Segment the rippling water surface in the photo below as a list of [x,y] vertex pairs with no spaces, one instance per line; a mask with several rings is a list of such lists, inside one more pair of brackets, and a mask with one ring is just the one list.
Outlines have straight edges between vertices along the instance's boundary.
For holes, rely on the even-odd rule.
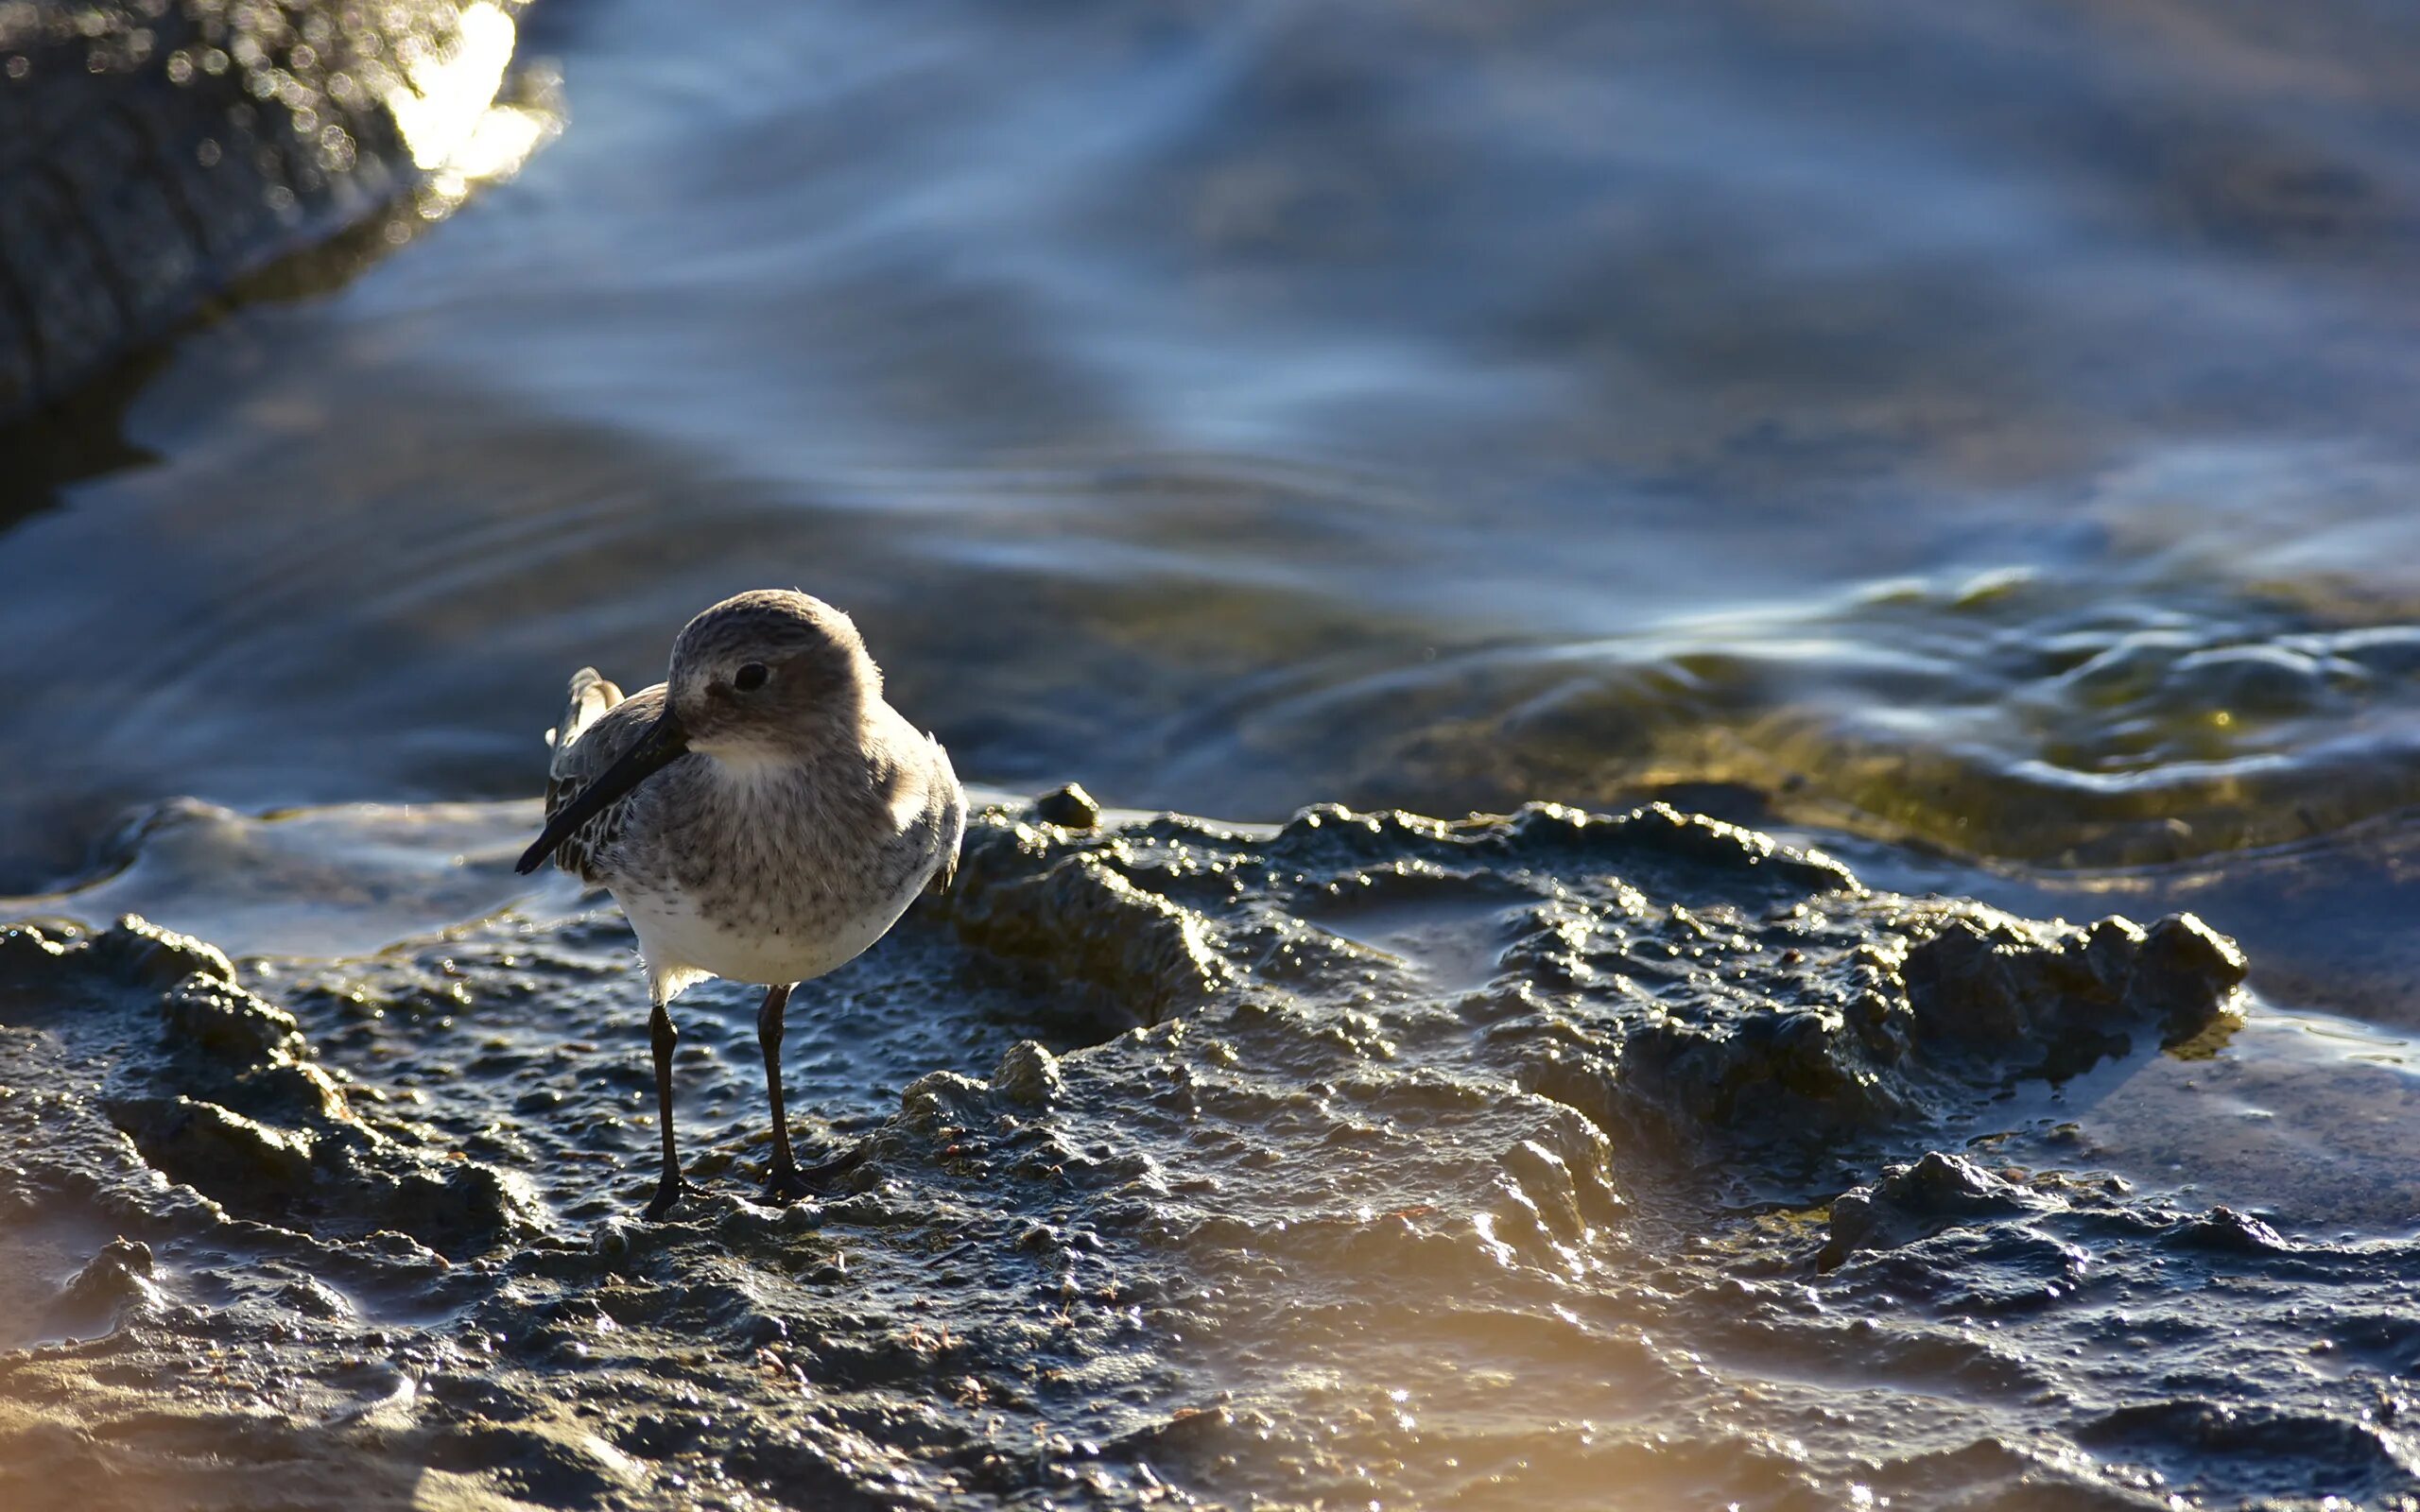
[[[2256,1212],[2285,1234],[2397,1242],[2420,1228],[2410,1177],[2420,741],[2420,10],[2363,2],[1740,0],[1708,5],[768,6],[542,0],[523,16],[522,54],[561,67],[565,132],[442,225],[310,298],[248,305],[181,339],[123,417],[140,460],[78,479],[19,476],[0,502],[0,890],[48,915],[145,914],[268,959],[354,957],[520,904],[560,919],[577,902],[520,891],[506,868],[568,669],[649,681],[682,619],[729,590],[796,583],[856,613],[905,711],[941,734],[965,775],[1013,792],[1078,779],[1112,804],[1270,822],[1315,799],[1455,814],[1547,799],[1605,810],[1657,797],[1832,849],[1876,886],[1976,897],[2036,917],[2196,910],[2252,956],[2252,1017],[2186,1058],[2135,1056],[1978,1114],[1960,1135],[2025,1168],[2082,1160],[2187,1204]],[[2232,1472],[2263,1441],[2174,1426],[2175,1458],[2108,1470],[2109,1497],[2324,1495],[2327,1471]],[[1496,953],[1416,912],[1399,923],[1458,990],[1496,974]],[[2401,1494],[2420,1458],[2384,1429],[2349,1496]],[[1484,1382],[1434,1432],[1493,1433]],[[1982,1443],[2008,1389],[1958,1380]],[[1899,1470],[1919,1503],[1963,1472]],[[1392,950],[1385,916],[1339,936]],[[1816,1432],[1778,1410],[1750,1435]],[[884,1072],[880,1106],[925,1065]]]
[[1706,8],[1257,6],[1135,16],[1078,5],[1011,19],[934,4],[861,14],[595,4],[533,9],[522,52],[559,59],[577,129],[458,219],[326,297],[249,311],[183,344],[126,421],[155,461],[31,498],[7,552],[8,704],[7,880],[25,887],[76,873],[112,813],[175,793],[248,805],[519,795],[566,663],[644,675],[685,613],[734,584],[798,580],[866,619],[906,704],[990,779],[1083,778],[1108,799],[1270,817],[1314,798],[1605,799],[1668,782],[1745,781],[1823,816],[2017,862],[2118,864],[2306,838],[2403,805],[2413,733],[2413,231],[2420,226],[2420,32],[2397,8],[1864,4]]

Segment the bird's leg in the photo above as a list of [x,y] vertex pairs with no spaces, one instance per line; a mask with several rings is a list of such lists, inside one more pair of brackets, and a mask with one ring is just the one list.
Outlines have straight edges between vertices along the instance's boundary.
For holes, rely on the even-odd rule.
[[684,1187],[677,1156],[673,1117],[672,1057],[679,1035],[664,1001],[655,1002],[649,1022],[657,1086],[663,1162],[658,1189],[643,1214],[649,1221],[662,1219],[683,1194]]
[[771,1123],[773,1152],[763,1192],[767,1201],[785,1203],[807,1194],[795,1162],[788,1133],[780,1071],[785,1012],[791,984],[770,985],[757,1015],[758,1037],[763,1057]]
[[758,1034],[764,1060],[772,1127],[773,1153],[763,1193],[769,1202],[786,1203],[814,1192],[818,1184],[854,1169],[865,1158],[860,1146],[833,1160],[803,1169],[796,1164],[789,1138],[780,1069],[785,1012],[791,984],[769,987],[758,1016]]

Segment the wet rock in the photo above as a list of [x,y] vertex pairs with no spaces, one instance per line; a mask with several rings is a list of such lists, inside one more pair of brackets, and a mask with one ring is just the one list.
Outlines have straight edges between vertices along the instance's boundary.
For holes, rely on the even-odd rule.
[[992,1075],[991,1084],[998,1094],[1009,1101],[1028,1108],[1045,1108],[1064,1091],[1064,1079],[1056,1058],[1040,1043],[1027,1040],[1011,1048]]
[[2312,1496],[2319,1486],[2342,1504],[2395,1504],[2380,1497],[2408,1503],[2413,1481],[2397,1434],[2378,1423],[2187,1397],[2126,1406],[2103,1413],[2080,1426],[2079,1440],[2116,1459],[2165,1468],[2179,1481],[2206,1481],[2223,1466],[2252,1476],[2280,1497]]
[[178,982],[159,999],[163,1030],[172,1040],[247,1070],[294,1062],[304,1049],[301,1027],[292,1015],[234,986],[226,979],[197,972]]
[[431,1463],[441,1469],[479,1471],[528,1500],[555,1506],[596,1504],[615,1490],[626,1493],[642,1489],[647,1479],[641,1467],[625,1453],[594,1435],[540,1430],[529,1426],[475,1423],[445,1428],[433,1437],[430,1447]]
[[528,1205],[497,1172],[361,1125],[294,1014],[234,984],[233,965],[211,946],[130,918],[94,936],[53,940],[21,930],[14,978],[0,998],[53,1040],[29,1042],[21,1054],[41,1060],[65,1052],[84,1034],[100,1058],[80,1076],[106,1089],[97,1100],[70,1105],[75,1120],[50,1119],[58,1148],[35,1169],[56,1171],[32,1182],[36,1190],[111,1192],[104,1208],[118,1221],[162,1206],[154,1192],[162,1177],[207,1203],[206,1211],[336,1236],[399,1228],[441,1250],[461,1251],[528,1222]]
[[930,1135],[979,1119],[990,1101],[991,1085],[958,1073],[933,1072],[918,1078],[902,1092],[900,1120],[906,1126]]
[[[435,78],[424,61],[458,51],[469,0],[411,0],[364,9],[308,0],[284,7],[230,9],[195,0],[75,0],[0,11],[0,56],[6,56],[9,129],[0,144],[0,423],[60,398],[272,258],[313,246],[371,216],[421,180],[406,128],[426,112],[416,91]],[[436,109],[458,112],[474,103],[446,97]]]
[[1817,1263],[1826,1269],[1840,1264],[1858,1252],[1897,1247],[1971,1219],[2015,1216],[2052,1209],[2058,1204],[1983,1171],[1959,1156],[1934,1150],[1913,1163],[1890,1166],[1877,1183],[1843,1194],[1832,1203],[1828,1241],[1818,1253]]
[[2159,1014],[2166,1044],[2179,1043],[2204,1031],[2216,1016],[2214,1005],[2224,1002],[2228,993],[2244,980],[2249,965],[2236,943],[2209,929],[2198,917],[2187,913],[2161,918],[2145,933],[2125,984],[2124,995],[2142,1008]]
[[1097,827],[1101,813],[1100,804],[1078,783],[1068,783],[1035,799],[1034,813],[1039,821],[1070,830],[1087,831]]
[[507,1235],[534,1229],[537,1219],[530,1203],[505,1174],[484,1163],[401,1149],[389,1142],[366,1141],[345,1146],[335,1167],[320,1170],[319,1205],[342,1226],[394,1229],[447,1254],[475,1253]]
[[1560,804],[1533,803],[1520,809],[1507,826],[1481,821],[1482,829],[1495,832],[1495,845],[1509,855],[1567,865],[1569,859],[1590,859],[1617,867],[1631,880],[1645,883],[1675,869],[1703,878],[1720,877],[1752,896],[1769,887],[1780,895],[1815,895],[1863,891],[1848,868],[1821,852],[1794,850],[1764,834],[1658,802],[1615,816],[1599,816]]
[[169,1098],[124,1098],[109,1105],[112,1119],[131,1138],[146,1160],[171,1177],[246,1211],[268,1213],[273,1204],[288,1202],[310,1194],[315,1182],[313,1139],[306,1133],[264,1125],[214,1103],[180,1096]]
[[[1208,944],[1201,917],[1134,883],[1105,857],[1086,852],[1054,856],[1050,842],[1028,826],[977,826],[967,836],[950,908],[961,933],[972,943],[1005,955],[1047,961],[1150,1021],[1201,1000],[1224,978],[1224,966]],[[1053,859],[1038,868],[1031,864],[1045,855]]]
[[2286,1250],[2290,1246],[2275,1228],[2259,1219],[2221,1205],[2188,1220],[2176,1231],[2175,1243],[2199,1249],[2243,1254],[2268,1254]]
[[0,928],[0,984],[37,984],[49,978],[58,963],[70,948],[69,939],[51,937],[43,928],[22,922]]
[[1550,1243],[1576,1244],[1586,1238],[1593,1225],[1615,1221],[1626,1205],[1607,1179],[1610,1154],[1601,1136],[1583,1126],[1584,1131],[1563,1131],[1582,1144],[1578,1159],[1569,1159],[1539,1139],[1526,1140],[1507,1150],[1501,1160],[1523,1217],[1531,1220]]
[[2190,915],[2170,916],[2145,930],[2121,918],[2105,919],[2084,931],[2050,930],[1986,913],[1971,912],[1949,919],[1910,953],[1903,972],[1920,1035],[1949,1044],[1972,1045],[1996,1055],[2031,1041],[2047,1048],[2044,1065],[2059,1075],[2077,1070],[2075,1051],[2098,1049],[2100,1036],[2117,1049],[2127,1027],[2147,1027],[2166,1044],[2187,1040],[2207,1028],[2223,1011],[2247,969],[2240,952]]
[[65,1284],[56,1307],[58,1315],[71,1324],[110,1323],[125,1308],[144,1305],[157,1298],[151,1280],[155,1260],[148,1245],[120,1237],[112,1241]]
[[279,1290],[278,1297],[285,1306],[305,1316],[320,1319],[338,1319],[350,1316],[354,1310],[345,1297],[317,1278],[302,1277],[287,1283]]
[[133,985],[165,988],[196,973],[212,982],[233,983],[234,971],[224,954],[206,942],[154,925],[136,915],[122,916],[115,927],[95,937],[88,947],[95,963],[119,980]]

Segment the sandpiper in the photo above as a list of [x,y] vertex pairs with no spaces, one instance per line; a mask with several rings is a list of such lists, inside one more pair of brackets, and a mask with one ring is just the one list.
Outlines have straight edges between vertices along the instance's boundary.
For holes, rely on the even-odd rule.
[[763,1193],[769,1201],[789,1202],[856,1162],[854,1153],[805,1170],[793,1160],[779,1073],[785,1010],[792,987],[845,965],[884,936],[922,889],[945,886],[954,871],[964,822],[964,796],[942,746],[912,726],[883,698],[881,675],[849,616],[803,592],[764,590],[726,598],[691,619],[673,643],[668,679],[627,697],[591,667],[573,676],[563,720],[552,732],[545,828],[518,864],[525,875],[547,861],[612,891],[632,923],[648,974],[662,1143],[662,1177],[646,1216],[660,1219],[683,1194],[673,1125],[671,1059],[678,1036],[667,1005],[684,988],[710,975],[767,987],[757,1022],[772,1122],[773,1152]]

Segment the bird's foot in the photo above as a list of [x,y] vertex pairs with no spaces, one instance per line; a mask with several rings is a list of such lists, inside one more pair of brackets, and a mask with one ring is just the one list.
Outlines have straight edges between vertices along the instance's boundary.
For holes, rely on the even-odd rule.
[[643,1211],[643,1217],[650,1222],[663,1220],[688,1191],[686,1184],[678,1175],[667,1175],[660,1180],[654,1196]]
[[830,1182],[853,1171],[867,1159],[866,1146],[861,1143],[830,1160],[803,1168],[788,1160],[777,1160],[769,1173],[762,1193],[763,1200],[770,1204],[783,1205],[823,1192]]
[[778,1165],[769,1172],[761,1192],[761,1200],[769,1205],[786,1205],[815,1193],[798,1167],[793,1164]]

